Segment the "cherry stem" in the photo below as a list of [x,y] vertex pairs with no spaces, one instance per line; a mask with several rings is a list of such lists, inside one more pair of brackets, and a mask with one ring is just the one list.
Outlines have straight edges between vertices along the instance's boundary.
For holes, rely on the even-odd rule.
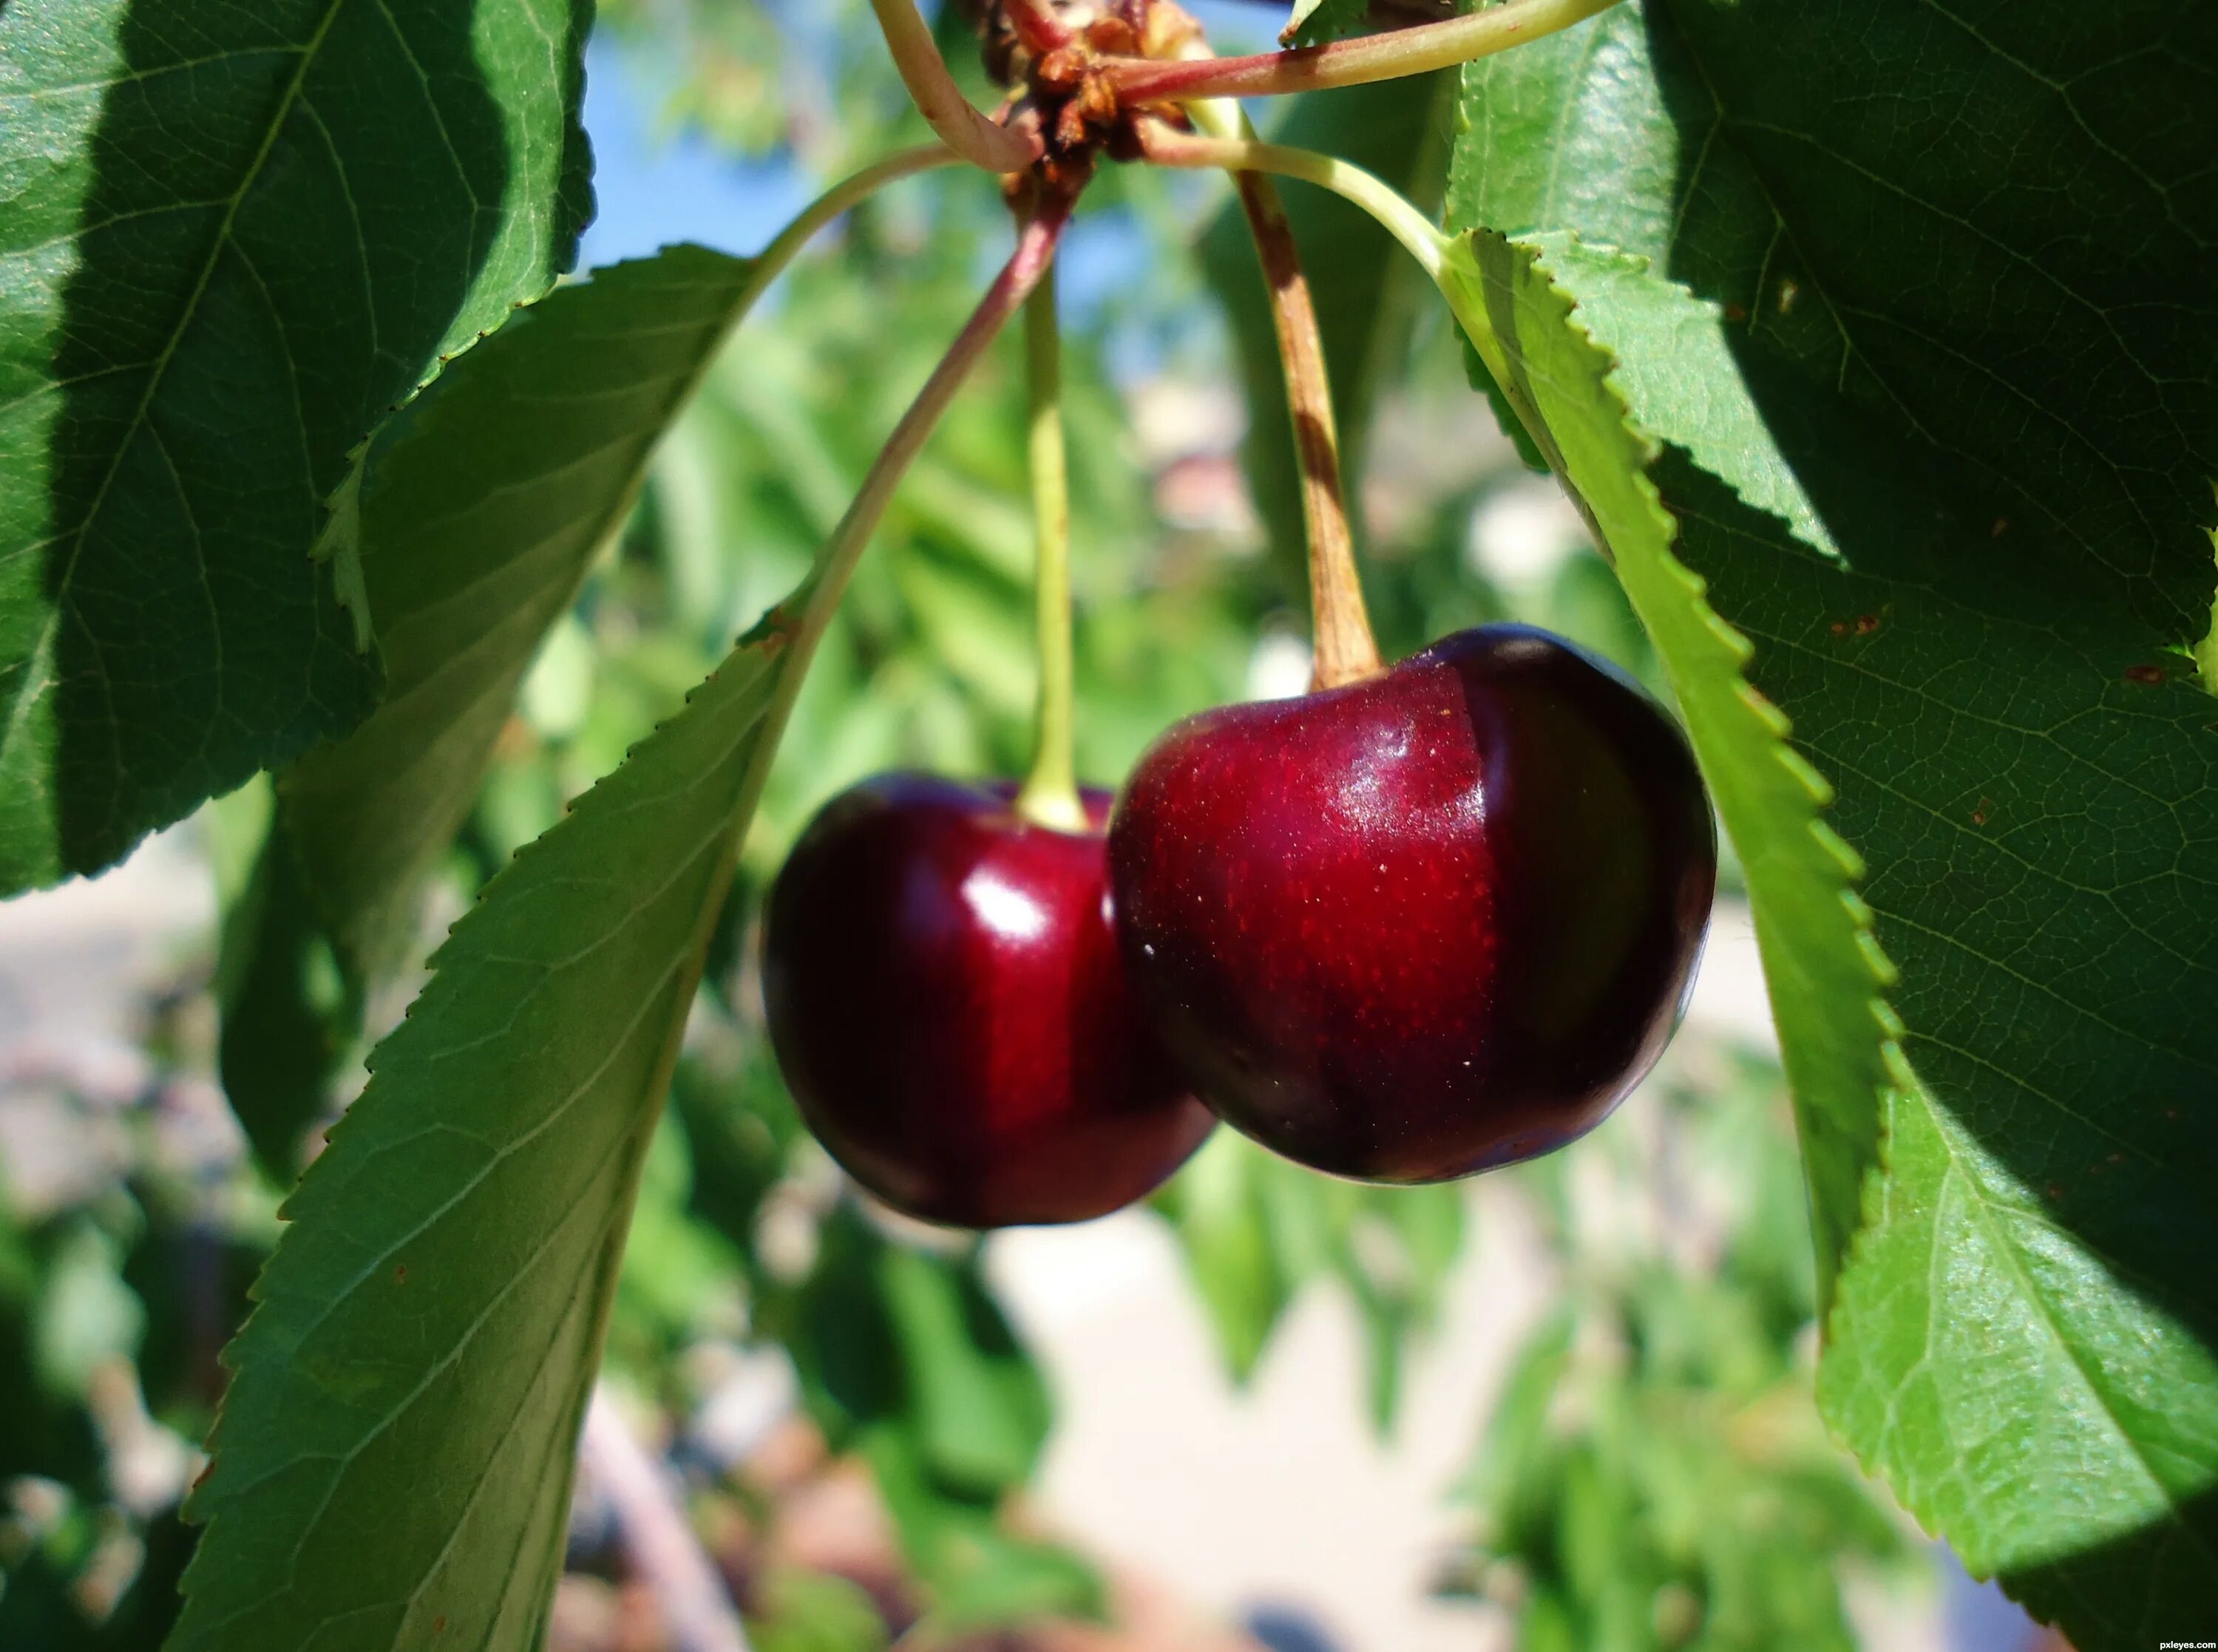
[[1172,167],[1221,169],[1233,173],[1258,172],[1292,177],[1332,191],[1365,210],[1405,248],[1435,283],[1447,290],[1447,260],[1452,241],[1426,214],[1376,176],[1335,157],[1299,148],[1245,139],[1193,136],[1153,121],[1141,124],[1137,133],[1143,158],[1153,164]]
[[[866,167],[830,187],[801,212],[753,259],[746,281],[729,305],[724,331],[725,337],[751,313],[759,300],[815,236],[827,226],[887,184],[914,174],[957,164],[962,158],[937,141],[899,152]],[[682,394],[688,399],[718,358],[721,350],[714,348],[700,353]]]
[[[1341,470],[1339,443],[1329,376],[1312,297],[1282,202],[1269,177],[1257,170],[1239,170],[1233,176],[1261,262],[1279,348],[1294,436],[1306,535],[1314,638],[1312,690],[1335,688],[1379,675],[1384,668],[1366,613],[1356,566]],[[1198,100],[1191,110],[1196,121],[1237,145],[1253,136],[1236,105]]]
[[1614,4],[1618,0],[1514,0],[1510,3],[1441,22],[1410,27],[1359,39],[1248,57],[1183,61],[1112,58],[1100,60],[1101,80],[1128,102],[1213,96],[1268,96],[1354,85],[1420,74],[1467,62],[1566,28]]
[[853,500],[801,585],[759,627],[767,645],[792,652],[778,675],[752,765],[743,784],[741,803],[751,808],[804,678],[809,658],[830,623],[851,577],[901,479],[957,393],[1009,319],[1017,312],[1044,275],[1069,215],[1069,201],[1056,199],[1021,226],[1015,251],[883,445]]
[[1137,129],[1141,152],[1151,163],[1170,166],[1219,168],[1236,173],[1252,170],[1295,177],[1335,192],[1366,212],[1415,258],[1441,294],[1479,357],[1518,415],[1539,439],[1546,431],[1519,387],[1481,295],[1467,273],[1460,273],[1450,256],[1456,242],[1415,206],[1374,175],[1337,158],[1299,148],[1238,139],[1198,137],[1172,129],[1159,121],[1145,121]]
[[734,312],[744,314],[820,230],[887,184],[918,173],[957,164],[963,158],[937,141],[895,152],[833,185],[795,217],[757,257]]
[[928,27],[912,0],[871,0],[873,9],[899,73],[917,108],[944,142],[963,158],[988,171],[1003,174],[1022,170],[1038,157],[1038,143],[993,121],[968,101],[951,74]]
[[1039,682],[1035,752],[1031,768],[1013,805],[1019,814],[1039,825],[1066,832],[1082,832],[1088,822],[1076,785],[1074,745],[1075,678],[1069,548],[1070,515],[1066,440],[1061,405],[1061,356],[1054,271],[1050,264],[1025,304],[1028,396],[1028,454],[1037,534],[1037,616]]

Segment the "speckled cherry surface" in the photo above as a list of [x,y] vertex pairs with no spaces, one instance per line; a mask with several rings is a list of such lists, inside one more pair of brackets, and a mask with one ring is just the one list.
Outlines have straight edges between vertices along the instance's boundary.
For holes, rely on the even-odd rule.
[[1634,684],[1556,636],[1524,627],[1490,626],[1452,635],[1374,679],[1298,698],[1221,708],[1175,726],[1141,759],[1119,801],[1109,835],[1112,876],[1126,965],[1150,1022],[1204,1099],[1228,1123],[1287,1158],[1345,1177],[1400,1184],[1450,1179],[1552,1150],[1599,1123],[1655,1061],[1668,1040],[1695,967],[1714,888],[1713,817],[1684,735]]
[[1112,934],[1101,832],[1109,798],[1087,793],[1091,832],[1062,832],[1021,819],[1012,808],[1013,787],[971,785],[910,773],[866,780],[830,802],[804,832],[771,892],[765,944],[765,986],[771,1033],[781,1068],[812,1132],[856,1179],[895,1208],[926,1221],[971,1228],[1076,1222],[1104,1215],[1148,1194],[1194,1150],[1212,1124],[1135,1017]]

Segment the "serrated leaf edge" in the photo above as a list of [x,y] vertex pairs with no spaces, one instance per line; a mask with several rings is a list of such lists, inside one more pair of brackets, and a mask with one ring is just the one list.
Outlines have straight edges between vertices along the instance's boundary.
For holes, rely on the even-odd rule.
[[[580,808],[664,735],[724,673],[753,660],[767,670],[780,650],[744,641],[687,694],[681,707],[626,750],[623,761],[565,807],[563,816],[536,838],[521,847],[485,884],[469,909],[449,926],[446,938],[427,961],[427,982],[402,1013],[402,1025],[412,1021],[444,965],[459,934],[501,889],[550,852],[555,835],[569,830]],[[207,1461],[189,1490],[183,1512],[184,1520],[203,1531],[200,1548],[180,1584],[181,1597],[191,1598],[193,1576],[222,1512],[206,1504],[222,1463],[223,1439],[235,1385],[228,1384],[203,1445]],[[280,1237],[246,1294],[256,1307],[217,1356],[220,1368],[235,1375],[261,1351],[250,1346],[263,1311],[264,1287],[284,1253],[290,1227]],[[329,1151],[362,1127],[356,1120],[368,1088],[325,1133],[325,1151],[319,1154],[276,1213],[282,1223],[294,1222],[296,1204],[331,1161]],[[380,1067],[379,1056],[398,1026],[372,1050],[364,1063],[373,1083]],[[751,764],[743,792],[759,783],[765,762],[759,754]],[[734,861],[738,830],[725,857],[727,876]],[[704,917],[697,942],[704,944],[709,926]],[[712,917],[721,895],[703,905]],[[746,814],[743,806],[734,815],[735,823]],[[592,1345],[598,1350],[603,1339],[597,1334]]]
[[[1899,981],[1899,970],[1885,952],[1872,910],[1855,887],[1867,874],[1864,858],[1821,817],[1837,795],[1831,781],[1788,742],[1792,720],[1746,681],[1744,671],[1741,697],[1778,741],[1775,753],[1812,801],[1809,832],[1843,873],[1841,898],[1851,918],[1855,944],[1876,989],[1868,1005],[1880,1033],[1879,1053],[1887,1080],[1875,1098],[1880,1125],[1876,1160],[1864,1171],[1857,1222],[1843,1251],[1831,1302],[1820,1317],[1826,1347],[1833,1342],[1836,1324],[1856,1298],[1860,1268],[1880,1230],[1891,1184],[1893,1110],[1909,1104],[1936,1108],[1904,1047],[1906,1025],[1886,993]],[[1887,1486],[1924,1535],[1944,1542],[1948,1538],[1929,1498],[1913,1498],[1879,1464],[1878,1455],[1849,1436],[1828,1407],[1818,1408],[1829,1437],[1873,1480]],[[1707,601],[1707,582],[1667,548],[1677,538],[1675,521],[1663,555],[1667,570],[1686,585],[1699,616],[1744,662],[1754,658],[1756,647]],[[1616,356],[1577,319],[1577,300],[1557,284],[1541,249],[1523,238],[1503,238],[1510,245],[1527,252],[1552,295],[1566,302],[1564,321],[1606,360],[1615,362]],[[1633,415],[1613,367],[1603,377],[1604,387],[1625,413],[1626,429],[1653,461],[1661,443]],[[1670,517],[1644,467],[1637,483],[1665,519]],[[1937,1117],[1935,1127],[1959,1172],[1969,1177]],[[1745,506],[1793,529],[1779,514],[1753,504],[1732,488]],[[1632,258],[1619,249],[1590,245],[1589,249]],[[2020,1593],[2004,1575],[2002,1587],[2015,1600]],[[2178,1507],[2166,1500],[2172,1519],[2178,1522]],[[1580,243],[1575,231],[1565,238]]]
[[[1525,261],[1561,312],[1561,323],[1606,365],[1598,380],[1638,457],[1632,480],[1663,531],[1659,560],[1664,578],[1678,587],[1695,620],[1732,659],[1740,679],[1734,696],[1809,807],[1803,827],[1838,876],[1837,896],[1848,918],[1859,970],[1874,989],[1866,1002],[1881,1069],[1897,1080],[1911,1071],[1900,1042],[1904,1024],[1886,994],[1900,979],[1877,933],[1874,913],[1856,889],[1867,869],[1862,856],[1823,818],[1838,795],[1830,779],[1792,743],[1793,720],[1749,680],[1747,668],[1756,646],[1709,603],[1707,581],[1674,554],[1679,525],[1650,474],[1664,441],[1640,422],[1620,380],[1620,358],[1585,323],[1577,297],[1558,283],[1543,243],[1476,228],[1456,238],[1471,244],[1474,264],[1481,238],[1490,238]],[[1835,1281],[1820,1280],[1823,1288],[1846,1278],[1883,1192],[1889,1170],[1886,1130],[1887,1090],[1883,1085],[1870,1099],[1879,1123],[1875,1155],[1862,1171],[1856,1226],[1847,1234]],[[1635,257],[1606,245],[1587,243],[1575,232],[1556,232],[1564,244],[1623,259]],[[1775,512],[1749,502],[1730,481],[1717,477],[1746,507],[1793,531],[1791,523]],[[1836,1303],[1827,1290],[1820,1321],[1829,1339]],[[1717,309],[1676,282],[1669,282],[1703,308]],[[1668,282],[1642,260],[1647,278]]]

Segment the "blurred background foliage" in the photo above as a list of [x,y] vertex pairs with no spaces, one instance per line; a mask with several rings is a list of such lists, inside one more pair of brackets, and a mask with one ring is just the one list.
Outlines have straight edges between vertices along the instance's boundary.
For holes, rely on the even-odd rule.
[[[1019,362],[1006,340],[904,485],[804,692],[752,835],[647,1173],[610,1335],[606,1382],[662,1454],[759,1646],[777,1652],[855,1652],[890,1645],[1141,1646],[1168,1642],[963,1637],[1119,1615],[1112,1580],[1039,1527],[1023,1501],[1052,1422],[1052,1395],[988,1284],[976,1244],[864,1210],[800,1129],[763,1039],[753,937],[765,883],[810,813],[853,780],[889,766],[1011,775],[1027,758],[1033,680]],[[1487,1423],[1465,1492],[1471,1537],[1440,1587],[1490,1603],[1523,1649],[1849,1647],[1841,1568],[1910,1568],[1919,1552],[1820,1433],[1810,1394],[1814,1337],[1803,1200],[1775,1067],[1688,1040],[1645,1104],[1573,1151],[1509,1179],[1541,1216],[1562,1288]],[[218,959],[213,936],[146,1005],[131,1060],[47,1051],[0,1072],[9,1160],[0,1194],[0,1648],[137,1649],[158,1645],[190,1536],[175,1515],[223,1383],[217,1360],[276,1228],[277,1185],[245,1156],[216,1075],[242,1094],[281,1069],[300,1115],[326,1117],[358,1087],[362,1052],[413,993],[421,970],[359,999],[311,949],[290,961],[314,1014],[279,1031],[255,1021],[265,995]],[[541,650],[471,821],[425,907],[423,952],[504,862],[652,727],[802,570],[1007,243],[1006,211],[982,179],[949,173],[909,182],[852,215],[747,325],[660,456],[641,504]],[[1082,774],[1111,785],[1165,724],[1201,706],[1305,682],[1298,516],[1254,253],[1210,179],[1105,174],[1066,257]],[[1369,599],[1391,654],[1481,620],[1516,616],[1564,631],[1656,683],[1653,662],[1614,582],[1548,482],[1530,474],[1465,381],[1458,347],[1374,232],[1336,203],[1297,195],[1292,204],[1324,314],[1360,497]],[[1374,1424],[1391,1429],[1404,1360],[1478,1234],[1465,1189],[1372,1191],[1311,1177],[1222,1132],[1157,1199],[1231,1372],[1245,1379],[1299,1293],[1332,1281],[1360,1310]],[[624,77],[672,140],[710,146],[749,199],[796,203],[862,158],[920,136],[859,1],[604,0],[594,73]],[[655,1646],[654,1611],[588,1464],[555,1641],[572,1649]],[[1396,86],[1291,108],[1288,127],[1434,197],[1444,153],[1438,97]],[[193,837],[230,911],[274,896],[249,877],[270,811],[255,788],[206,811]],[[1255,44],[1280,20],[1264,8],[1208,12]],[[976,67],[952,11],[940,26],[966,74]]]

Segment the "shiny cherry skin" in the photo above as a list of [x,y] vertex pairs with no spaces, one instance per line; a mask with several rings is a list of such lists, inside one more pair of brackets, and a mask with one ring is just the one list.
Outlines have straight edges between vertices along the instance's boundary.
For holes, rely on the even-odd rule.
[[1448,1179],[1553,1150],[1600,1123],[1653,1063],[1670,1037],[1695,969],[1714,888],[1717,850],[1712,812],[1687,740],[1674,722],[1629,679],[1552,634],[1500,624],[1454,634],[1372,680],[1295,699],[1223,707],[1174,727],[1141,760],[1119,801],[1109,836],[1112,878],[1127,969],[1153,1027],[1203,1098],[1226,1123],[1287,1158],[1341,1177],[1391,1184]]
[[1136,1018],[1117,951],[1105,867],[1106,793],[1086,795],[1092,830],[1075,833],[1038,826],[1013,812],[1013,789],[899,772],[869,779],[833,800],[806,830],[771,891],[764,947],[769,1028],[782,1072],[812,1133],[858,1181],[895,1209],[927,1222],[974,1228],[1085,1221],[1148,1195],[1191,1154],[1214,1124]]

